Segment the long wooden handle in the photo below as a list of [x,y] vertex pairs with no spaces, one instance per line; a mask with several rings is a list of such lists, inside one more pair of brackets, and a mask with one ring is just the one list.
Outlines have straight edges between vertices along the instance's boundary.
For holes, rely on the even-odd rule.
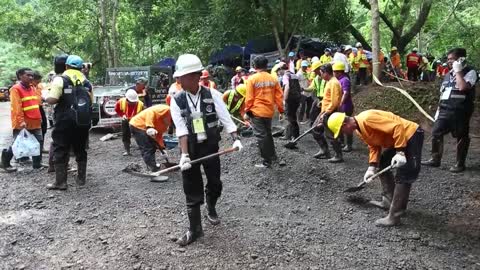
[[248,126],[247,123],[231,115],[231,118],[246,126]]
[[377,173],[373,175],[365,181],[365,183],[369,183],[374,179],[387,171],[390,171],[388,170],[392,169],[393,165],[390,165],[386,167]]
[[[230,148],[217,152],[191,161],[190,164],[195,164],[211,158],[223,155],[229,153],[234,152],[240,150],[237,148]],[[182,167],[179,165],[175,165],[175,166],[153,173],[152,172],[152,176],[158,176],[168,172],[174,171],[179,169]]]

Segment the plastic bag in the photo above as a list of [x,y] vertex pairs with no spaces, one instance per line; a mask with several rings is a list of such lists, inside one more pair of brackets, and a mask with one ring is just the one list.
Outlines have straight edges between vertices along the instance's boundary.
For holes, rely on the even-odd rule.
[[39,156],[40,154],[40,144],[37,140],[34,135],[29,132],[25,129],[22,129],[16,138],[12,146],[12,150],[15,157],[16,158],[28,157],[35,156]]

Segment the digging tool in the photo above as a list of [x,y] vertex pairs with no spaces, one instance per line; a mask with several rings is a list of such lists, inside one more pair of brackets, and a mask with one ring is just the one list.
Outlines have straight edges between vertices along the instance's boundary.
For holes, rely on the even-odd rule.
[[250,125],[246,124],[248,123],[237,118],[232,115],[230,115],[233,120],[235,120],[240,123],[248,127]]
[[155,141],[155,144],[165,159],[165,162],[163,163],[166,168],[169,168],[177,165],[177,163],[174,163],[170,162],[165,151],[164,151],[160,145],[155,139],[151,138],[154,143]]
[[356,186],[355,187],[351,187],[345,190],[344,192],[349,193],[351,193],[359,191],[365,188],[366,184],[370,183],[372,180],[384,173],[392,169],[392,165],[390,165],[388,166],[372,176],[366,180],[363,181]]
[[289,149],[295,149],[297,141],[301,139],[301,138],[305,136],[313,130],[313,129],[317,127],[314,125],[302,134],[293,140],[285,144],[284,147],[288,148]]
[[[152,173],[145,173],[134,171],[125,171],[128,173],[137,176],[149,178],[153,178],[150,180],[153,182],[164,182],[168,180],[168,176],[163,175],[163,174],[174,171],[178,170],[182,167],[180,165],[176,165],[169,168]],[[212,158],[236,151],[238,151],[238,148],[230,148],[225,150],[196,159],[191,161],[190,164],[195,164],[206,160]]]

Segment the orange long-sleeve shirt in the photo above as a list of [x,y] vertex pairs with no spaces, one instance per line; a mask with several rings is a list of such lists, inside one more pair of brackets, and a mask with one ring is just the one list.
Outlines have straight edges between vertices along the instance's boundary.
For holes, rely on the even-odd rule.
[[342,97],[343,95],[342,88],[340,83],[336,77],[332,77],[326,84],[325,87],[325,91],[324,96],[322,102],[321,111],[322,113],[326,112],[330,114],[336,111],[337,111],[340,106]]
[[280,114],[284,112],[283,101],[283,92],[277,79],[276,79],[270,74],[264,71],[262,71],[253,75],[247,80],[246,85],[247,89],[245,101],[245,111],[250,112],[257,117],[272,118],[274,114],[275,104]]
[[402,118],[390,112],[378,110],[367,110],[354,117],[358,125],[358,129],[355,133],[369,146],[369,163],[379,163],[382,148],[390,148],[401,149],[406,147],[408,141],[414,134],[420,125]]
[[[11,115],[11,121],[12,129],[21,129],[21,123],[25,122],[27,130],[36,129],[41,129],[41,119],[31,119],[25,116],[23,109],[22,104],[21,98],[19,93],[17,87],[25,87],[19,84],[15,84],[10,90]],[[39,103],[41,103],[41,98],[38,91],[32,86],[30,86],[28,91],[34,91],[37,96]]]
[[395,53],[395,54],[391,56],[391,61],[394,68],[400,68],[401,66],[401,61],[399,53]]
[[156,140],[161,147],[164,148],[163,134],[167,131],[171,121],[170,107],[164,104],[160,104],[148,108],[144,110],[132,118],[129,123],[133,126],[137,128],[145,131],[149,128],[153,128],[157,130]]

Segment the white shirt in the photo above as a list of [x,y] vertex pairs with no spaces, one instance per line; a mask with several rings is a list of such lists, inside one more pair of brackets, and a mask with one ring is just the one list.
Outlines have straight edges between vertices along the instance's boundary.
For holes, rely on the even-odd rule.
[[345,67],[345,73],[349,73],[350,71],[350,65],[348,61],[348,59],[346,55],[340,52],[337,52],[334,54],[333,61],[339,61],[344,63]]
[[[215,110],[220,121],[224,126],[227,133],[237,132],[237,128],[230,116],[227,108],[223,100],[222,95],[219,91],[215,90],[210,90],[214,102]],[[170,107],[171,115],[176,128],[176,136],[179,138],[189,134],[185,119],[181,115],[181,111],[176,102],[175,98],[172,97]],[[200,111],[200,91],[197,91],[196,96],[186,91],[187,98],[187,102],[191,112]],[[196,108],[192,101],[198,101]]]
[[[466,82],[470,84],[470,86],[474,86],[476,84],[477,80],[477,73],[476,71],[472,69],[466,75],[465,73],[464,79]],[[453,69],[449,72],[451,73],[451,77],[450,77],[452,81],[455,79],[455,74],[453,70]]]

